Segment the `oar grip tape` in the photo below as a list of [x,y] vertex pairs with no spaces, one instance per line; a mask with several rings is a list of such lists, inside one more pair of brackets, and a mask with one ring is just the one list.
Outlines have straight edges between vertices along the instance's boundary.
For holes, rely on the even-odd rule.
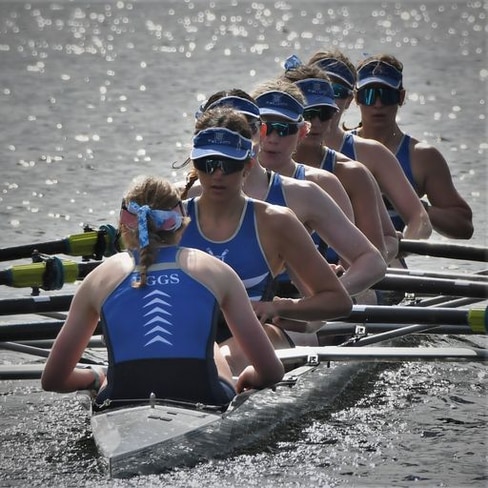
[[488,307],[484,309],[470,309],[468,312],[468,322],[472,331],[478,334],[487,334],[488,326],[488,318],[486,314]]

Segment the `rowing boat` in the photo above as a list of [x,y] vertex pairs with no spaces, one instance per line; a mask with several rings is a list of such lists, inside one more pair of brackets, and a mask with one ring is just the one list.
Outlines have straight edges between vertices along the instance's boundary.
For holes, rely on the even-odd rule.
[[115,478],[157,473],[180,466],[191,466],[201,461],[226,456],[235,450],[245,448],[264,438],[273,429],[308,412],[319,405],[324,408],[339,395],[359,371],[357,363],[336,363],[328,368],[326,363],[314,362],[295,368],[286,374],[282,381],[273,387],[257,391],[244,392],[236,396],[227,408],[222,411],[217,407],[199,404],[187,404],[153,398],[137,402],[130,406],[93,412],[91,416],[91,427],[97,448],[105,460],[111,477]]
[[274,429],[292,419],[299,418],[314,409],[327,407],[343,392],[357,375],[365,370],[365,362],[374,363],[387,361],[452,359],[457,360],[477,360],[488,361],[488,351],[483,349],[455,348],[379,347],[352,347],[327,346],[323,347],[300,347],[278,350],[277,354],[284,363],[304,362],[287,373],[281,382],[270,388],[242,393],[236,396],[225,410],[209,405],[184,403],[153,398],[137,401],[128,406],[91,412],[91,426],[95,442],[100,453],[106,461],[111,477],[126,477],[135,475],[152,474],[176,467],[193,465],[200,461],[229,455],[233,450],[245,448],[261,439]]

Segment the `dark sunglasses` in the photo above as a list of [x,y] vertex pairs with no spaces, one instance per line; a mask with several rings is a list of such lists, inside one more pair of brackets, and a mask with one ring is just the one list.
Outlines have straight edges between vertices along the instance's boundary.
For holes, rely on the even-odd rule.
[[279,137],[284,137],[298,133],[299,128],[299,124],[291,122],[263,122],[262,127],[265,128],[265,134],[266,136],[270,135],[273,131],[276,131]]
[[345,99],[352,95],[352,90],[338,83],[332,83],[332,87],[334,92],[334,97],[337,99]]
[[245,166],[246,162],[228,158],[200,158],[193,161],[195,169],[203,172],[207,174],[212,174],[218,169],[220,169],[224,175],[235,173],[243,170]]
[[326,106],[320,106],[322,107],[311,108],[305,109],[303,115],[304,119],[308,121],[312,120],[317,116],[321,122],[327,121],[331,119],[336,114],[336,110],[334,108]]
[[395,105],[400,103],[400,90],[389,87],[382,87],[380,88],[362,88],[357,91],[357,102],[362,105],[371,106],[375,104],[377,97],[379,97],[382,104],[385,105]]

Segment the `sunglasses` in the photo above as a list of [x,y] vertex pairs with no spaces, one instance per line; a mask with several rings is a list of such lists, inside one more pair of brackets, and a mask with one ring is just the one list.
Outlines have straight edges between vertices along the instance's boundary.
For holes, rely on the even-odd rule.
[[375,104],[377,98],[379,97],[382,104],[385,105],[395,105],[400,103],[400,90],[389,87],[382,87],[380,88],[363,88],[357,91],[357,102],[362,105],[371,106]]
[[262,127],[264,135],[268,136],[275,130],[279,137],[284,137],[295,134],[298,132],[300,124],[291,122],[263,122]]
[[352,95],[352,90],[338,83],[332,83],[332,87],[334,92],[334,97],[337,99],[345,99]]
[[322,106],[315,108],[309,108],[304,110],[303,116],[305,120],[310,121],[317,117],[318,117],[321,122],[327,121],[331,119],[336,114],[336,110],[334,108],[326,106]]
[[224,175],[235,173],[243,170],[245,166],[246,162],[228,158],[200,158],[193,161],[195,169],[203,172],[207,174],[212,174],[218,169],[220,169]]

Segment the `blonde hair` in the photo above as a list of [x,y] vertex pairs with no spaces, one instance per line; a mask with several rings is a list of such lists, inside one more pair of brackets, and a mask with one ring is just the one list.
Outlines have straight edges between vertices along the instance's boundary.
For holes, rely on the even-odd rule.
[[[139,244],[139,232],[137,228],[131,228],[123,224],[119,224],[119,229],[123,242],[128,249],[134,250],[138,250],[140,254],[140,277],[139,281],[135,281],[132,286],[139,287],[146,285],[147,273],[147,268],[154,263],[158,249],[162,244],[169,245],[173,245],[178,242],[182,231],[189,224],[190,218],[184,216],[181,227],[175,231],[156,230],[154,223],[149,219],[147,223],[149,239],[149,246],[141,248]],[[123,199],[123,205],[127,206],[130,202],[134,202],[141,206],[147,205],[154,210],[169,210],[175,208],[181,200],[178,189],[167,180],[163,178],[154,176],[139,176],[133,180],[126,193]]]

